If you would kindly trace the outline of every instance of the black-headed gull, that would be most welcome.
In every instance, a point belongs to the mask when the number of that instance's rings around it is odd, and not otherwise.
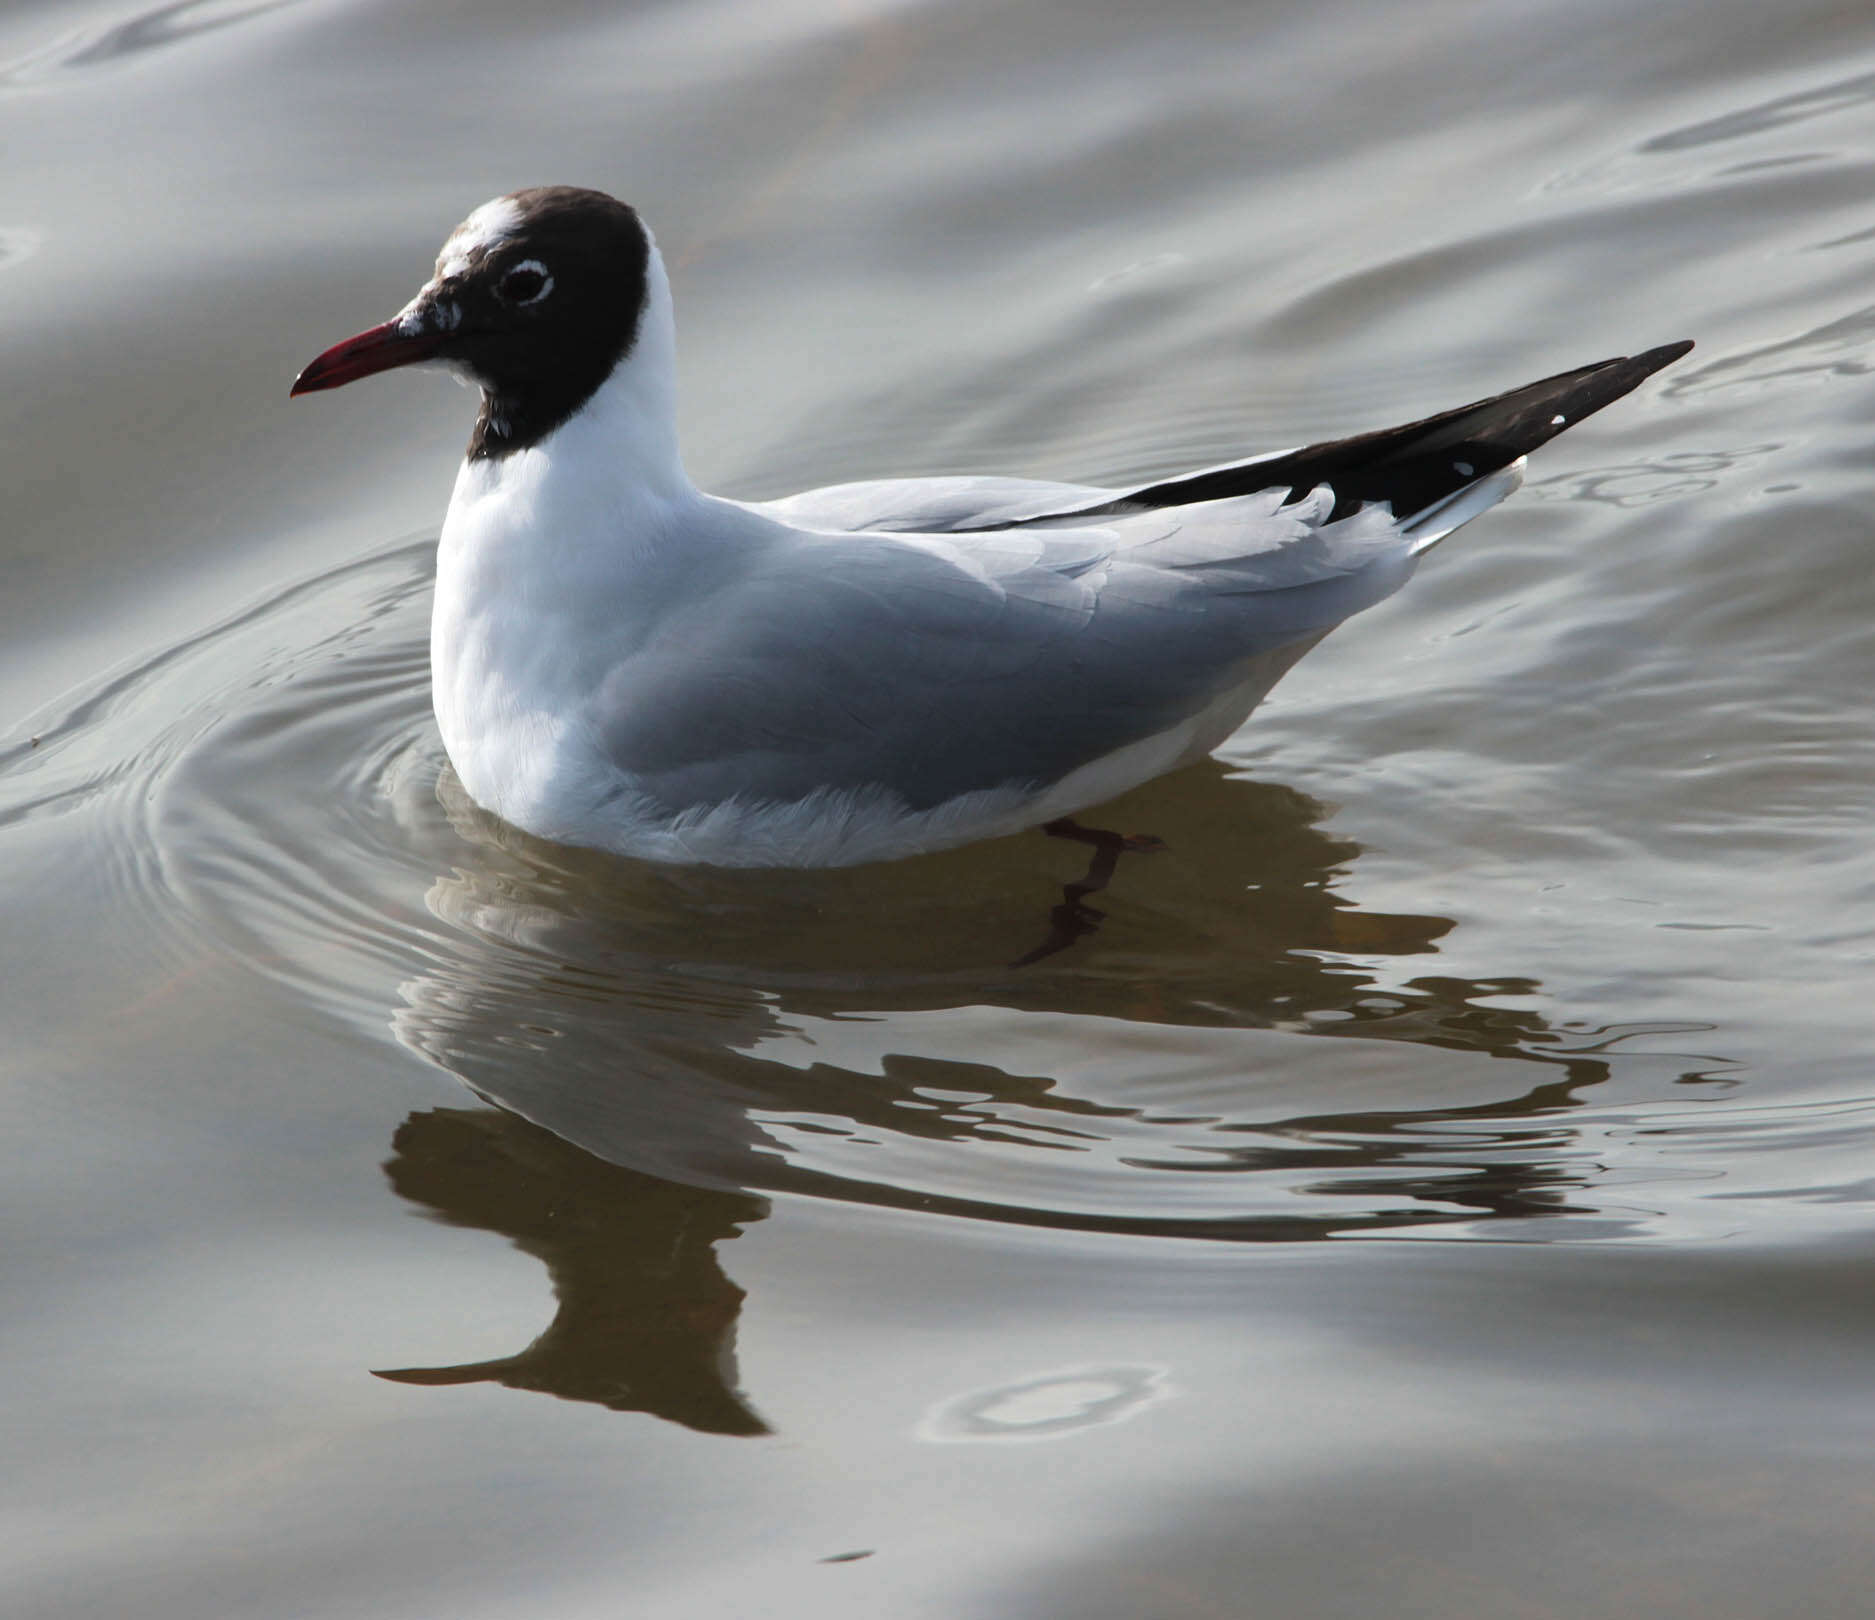
[[[480,206],[445,242],[433,276],[396,317],[322,353],[293,384],[299,395],[421,360],[449,363],[482,387],[482,405],[441,533],[432,632],[433,698],[444,746],[470,796],[534,835],[658,860],[746,866],[823,866],[897,858],[1058,821],[1216,749],[1295,662],[1339,622],[1397,591],[1427,548],[1516,489],[1525,454],[1688,351],[1684,342],[1582,368],[1401,427],[1212,468],[1127,491],[988,475],[865,481],[750,504],[704,495],[686,477],[676,440],[672,295],[652,236],[630,207],[595,191],[556,187],[520,191]]]

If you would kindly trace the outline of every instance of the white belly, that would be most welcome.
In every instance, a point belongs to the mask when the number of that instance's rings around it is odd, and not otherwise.
[[[631,780],[599,752],[595,740],[535,710],[505,702],[503,685],[482,671],[482,660],[447,647],[436,663],[449,666],[450,686],[438,685],[437,717],[463,785],[478,804],[539,837],[656,861],[740,867],[834,867],[903,858],[1026,830],[1095,806],[1160,775],[1203,758],[1235,732],[1279,677],[1314,643],[1307,641],[1252,660],[1237,685],[1181,724],[1102,756],[1041,790],[1009,785],[969,793],[917,812],[886,787],[820,791],[789,803],[727,800],[674,813],[634,789]],[[460,750],[450,741],[451,729],[465,727],[477,746]]]

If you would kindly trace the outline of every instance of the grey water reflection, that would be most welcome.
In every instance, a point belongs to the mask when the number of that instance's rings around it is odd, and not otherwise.
[[[547,1265],[560,1309],[531,1347],[498,1361],[383,1375],[432,1385],[490,1380],[735,1435],[767,1432],[737,1388],[731,1350],[742,1291],[723,1274],[713,1248],[767,1212],[761,1192],[787,1191],[1026,1226],[1255,1242],[1289,1242],[1572,1217],[1571,1235],[1620,1236],[1635,1220],[1608,1206],[1570,1116],[1622,1061],[1623,1032],[1556,1030],[1536,1013],[1487,1003],[1530,982],[1427,974],[1382,983],[1372,959],[1431,954],[1449,919],[1358,911],[1331,884],[1358,851],[1318,826],[1324,808],[1288,789],[1233,779],[1213,764],[1138,802],[1176,853],[1141,866],[1121,917],[1090,941],[1029,971],[1004,967],[1019,929],[1038,926],[1046,894],[1030,871],[1031,902],[998,918],[1008,938],[971,938],[982,912],[952,905],[948,863],[835,874],[654,873],[620,890],[618,871],[494,827],[457,799],[451,817],[483,855],[434,882],[428,904],[461,949],[403,985],[396,1034],[497,1107],[416,1113],[399,1130],[388,1173],[396,1191],[446,1220],[498,1232]],[[1119,1087],[918,1048],[919,1014],[963,1007],[1232,1032],[1245,1074],[1217,1076],[1204,1110],[1140,1062]],[[1357,1054],[1373,1041],[1467,1060],[1457,1087],[1413,1085],[1348,1108],[1287,1106],[1254,1074],[1259,1037],[1302,1030]],[[884,1024],[877,1064],[800,1056],[801,1025]],[[1011,840],[1003,858],[1035,860],[1040,841]]]
[[[1382,982],[1372,959],[1431,953],[1450,919],[1359,911],[1330,885],[1356,851],[1315,825],[1324,809],[1289,789],[1234,780],[1214,765],[1185,774],[1174,794],[1144,795],[1183,863],[1178,873],[1148,857],[1123,919],[1084,960],[1069,951],[1029,970],[1004,966],[1023,926],[1041,929],[1043,881],[1028,873],[1029,905],[994,916],[946,903],[947,864],[811,874],[660,874],[664,889],[607,893],[602,866],[489,827],[485,861],[438,878],[427,899],[463,950],[403,984],[396,1035],[491,1100],[609,1162],[692,1185],[803,1192],[1047,1226],[1286,1242],[1429,1224],[1597,1211],[1592,1172],[1570,1153],[1569,1109],[1610,1075],[1624,1032],[1554,1030],[1539,1013],[1487,1003],[1537,988],[1527,980],[1425,974]],[[1114,1087],[925,1048],[893,1016],[959,1008],[1235,1032],[1203,1110],[1156,1082],[1148,1055]],[[1472,1083],[1343,1110],[1281,1108],[1282,1092],[1258,1084],[1257,1031],[1305,1032],[1331,1041],[1392,1043],[1507,1062],[1496,1084]],[[1128,1194],[1114,1208],[1053,1206],[1028,1175],[988,1169],[951,1186],[919,1179],[922,1149],[987,1146],[1074,1155]],[[878,1061],[857,1065],[803,1051],[803,1026],[884,1025]],[[1292,1213],[1297,1187],[1323,1201],[1323,1213]],[[1280,1199],[1257,1188],[1263,1173],[1286,1178]],[[1039,842],[1014,841],[1004,858],[1034,857]],[[476,812],[457,803],[454,819],[473,835]],[[1204,1182],[1196,1205],[1174,1183]],[[1233,1095],[1230,1063],[1246,1077]]]
[[[744,1293],[724,1275],[714,1247],[767,1213],[762,1199],[678,1185],[609,1165],[512,1114],[492,1109],[435,1109],[414,1114],[399,1128],[386,1172],[397,1193],[452,1224],[497,1232],[546,1265],[558,1303],[556,1319],[520,1353],[495,1360],[445,1367],[378,1369],[378,1377],[409,1384],[448,1385],[488,1382],[655,1416],[705,1433],[763,1435],[768,1427],[735,1391],[734,1333]]]

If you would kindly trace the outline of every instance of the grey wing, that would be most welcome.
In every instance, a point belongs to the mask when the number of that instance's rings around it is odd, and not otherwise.
[[[1056,518],[1083,524],[1169,503],[1164,499],[1138,500],[1142,493],[1156,494],[1163,486],[1129,491],[1079,483],[986,475],[954,475],[861,481],[821,487],[769,502],[743,503],[751,511],[802,528],[843,533],[873,532],[947,534],[995,530]],[[1185,474],[1176,482],[1200,487],[1228,483],[1231,496],[1254,493],[1259,487],[1255,467],[1294,454],[1278,450]],[[1169,504],[1192,504],[1204,497],[1196,492],[1189,501]],[[1289,489],[1278,477],[1269,487]]]
[[[597,721],[612,757],[643,791],[675,810],[737,798],[789,803],[820,789],[886,788],[916,811],[968,792],[1014,784],[1045,785],[1118,748],[1177,726],[1238,685],[1251,661],[1280,648],[1304,645],[1401,584],[1411,569],[1410,545],[1381,509],[1326,524],[1331,498],[1324,492],[1282,508],[1279,493],[1127,517],[1106,525],[936,537],[796,535],[732,587],[622,664],[601,694]]]
[[[822,487],[770,502],[748,503],[750,510],[799,528],[840,533],[878,532],[944,534],[973,529],[1003,527],[1112,500],[1118,492],[1090,485],[985,475],[871,480]]]
[[[621,766],[674,807],[753,796],[791,802],[821,787],[885,786],[919,809],[975,789],[1051,781],[1126,744],[1170,729],[1241,685],[1248,665],[1270,653],[1300,648],[1401,585],[1419,553],[1517,487],[1525,454],[1683,355],[1691,344],[1676,343],[1559,375],[1399,427],[1261,456],[1122,491],[1004,478],[909,479],[842,485],[747,509],[775,522],[838,532],[793,536],[736,588],[713,598],[687,639],[665,638],[621,667],[597,721]]]

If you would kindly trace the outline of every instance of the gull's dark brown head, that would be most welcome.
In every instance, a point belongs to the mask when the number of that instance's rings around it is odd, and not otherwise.
[[[297,395],[333,388],[374,373],[423,361],[450,363],[482,385],[484,406],[469,445],[469,459],[496,458],[537,443],[575,413],[631,351],[645,304],[650,241],[634,210],[601,192],[567,187],[546,187],[517,192],[482,205],[449,236],[438,258],[434,276],[397,316],[325,351],[300,374],[290,392]]]

